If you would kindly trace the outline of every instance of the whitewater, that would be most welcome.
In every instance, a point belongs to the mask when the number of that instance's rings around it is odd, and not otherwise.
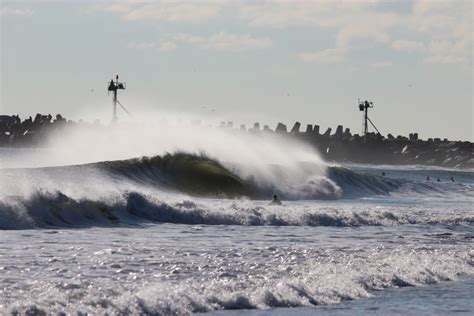
[[[121,314],[183,315],[196,313],[261,315],[270,314],[331,314],[344,315],[377,313],[390,314],[471,314],[474,310],[470,295],[474,289],[474,252],[473,171],[410,166],[339,165],[326,163],[308,146],[280,136],[243,133],[237,131],[168,124],[159,127],[144,124],[117,128],[113,131],[71,131],[52,137],[43,149],[0,148],[0,314]],[[268,205],[274,193],[283,200],[283,205]]]

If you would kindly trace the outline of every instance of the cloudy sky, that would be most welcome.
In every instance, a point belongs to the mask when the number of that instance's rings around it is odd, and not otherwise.
[[[68,117],[92,119],[96,116],[106,123],[110,118],[110,100],[106,91],[106,82],[117,73],[127,84],[127,90],[120,95],[122,102],[135,114],[149,108],[158,113],[167,112],[208,116],[216,120],[233,120],[235,124],[259,122],[273,126],[280,120],[290,126],[295,121],[320,124],[323,129],[341,124],[355,132],[361,132],[361,115],[356,107],[358,98],[372,100],[375,105],[371,116],[382,133],[407,134],[416,130],[423,138],[434,137],[473,140],[473,91],[472,70],[473,6],[471,1],[281,1],[277,0],[261,1],[143,1],[0,1],[1,31],[1,69],[0,114],[33,115],[38,112],[55,114],[62,113]]]

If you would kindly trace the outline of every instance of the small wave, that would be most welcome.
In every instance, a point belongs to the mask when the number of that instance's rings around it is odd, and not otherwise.
[[[342,167],[330,167],[328,177],[334,181],[343,191],[345,197],[357,197],[376,194],[388,194],[400,188],[406,181],[399,179],[393,179],[362,173],[358,173]]]

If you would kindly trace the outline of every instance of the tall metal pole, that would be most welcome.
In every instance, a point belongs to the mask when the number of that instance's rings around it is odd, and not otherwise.
[[[120,76],[116,75],[116,79],[114,92],[113,99],[113,122],[115,122],[118,120],[117,115],[117,103],[118,101],[117,96],[119,84],[118,80]]]
[[[367,104],[365,104],[364,119],[364,134],[367,135],[368,131],[368,108]]]
[[[113,92],[113,117],[112,122],[116,122],[117,120],[117,115],[116,111],[117,107],[117,90],[116,88]]]

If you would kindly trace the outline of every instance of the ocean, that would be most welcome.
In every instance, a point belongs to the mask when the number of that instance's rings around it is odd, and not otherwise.
[[[48,151],[5,149],[0,152],[0,314],[61,315],[121,315],[125,314],[180,315],[207,313],[214,315],[363,315],[372,314],[395,315],[474,314],[472,295],[474,288],[474,190],[474,171],[418,166],[388,166],[329,164],[300,155],[268,165],[275,153],[264,159],[230,159],[208,149],[209,155],[183,152],[129,160],[140,156],[131,151],[126,157],[98,158],[70,160],[68,164],[53,159]],[[274,192],[280,197],[283,205],[269,205]]]

